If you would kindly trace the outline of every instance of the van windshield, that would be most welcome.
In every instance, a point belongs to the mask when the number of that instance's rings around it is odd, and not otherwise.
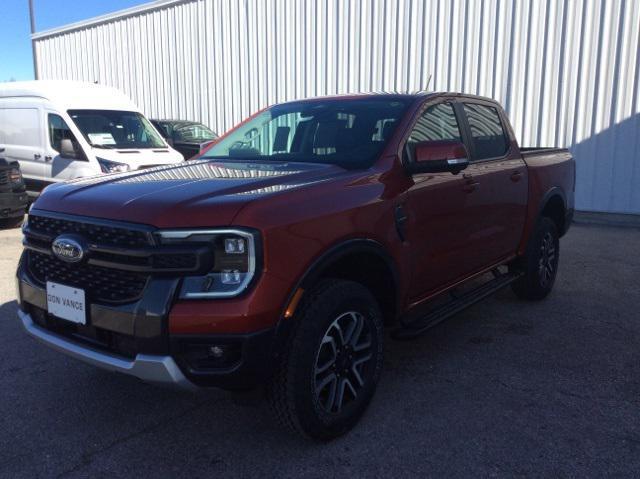
[[[140,113],[128,111],[102,110],[69,110],[68,113],[85,138],[93,147],[115,149],[136,149],[166,147],[166,145],[147,119]]]
[[[200,159],[249,159],[253,161],[295,161],[334,164],[347,168],[366,168],[371,166],[394,131],[408,104],[407,98],[393,98],[380,99],[370,98],[319,100],[287,103],[269,108],[224,137],[204,154]]]

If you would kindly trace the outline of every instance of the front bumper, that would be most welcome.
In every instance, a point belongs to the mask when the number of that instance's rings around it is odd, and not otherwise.
[[[0,193],[0,218],[17,218],[25,215],[28,202],[28,197],[27,193],[23,191],[24,192],[16,192]]]
[[[276,328],[241,334],[170,334],[168,327],[169,316],[174,300],[177,280],[156,278],[151,281],[138,301],[129,304],[113,305],[90,303],[87,325],[83,326],[58,319],[48,314],[45,289],[31,279],[23,257],[17,272],[17,293],[19,304],[19,316],[27,333],[48,346],[97,367],[134,376],[148,382],[176,386],[183,389],[195,389],[199,387],[214,387],[231,390],[245,390],[259,387],[271,373],[277,351]],[[211,346],[218,345],[233,351],[233,360],[218,364],[202,366],[200,361],[194,360],[193,351]]]
[[[146,354],[138,354],[131,360],[92,348],[86,345],[77,343],[64,337],[54,334],[35,324],[30,315],[19,309],[18,315],[26,332],[31,336],[43,343],[57,350],[91,365],[107,370],[131,375],[147,382],[163,385],[177,386],[184,389],[196,389],[195,385],[186,378],[172,357]]]

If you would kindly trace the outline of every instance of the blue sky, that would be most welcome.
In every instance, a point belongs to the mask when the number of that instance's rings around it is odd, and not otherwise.
[[[0,10],[0,82],[12,79],[19,80],[33,80],[33,64],[31,48],[28,0],[2,0]],[[34,5],[36,24],[36,31],[41,31],[148,2],[150,0],[34,0]]]

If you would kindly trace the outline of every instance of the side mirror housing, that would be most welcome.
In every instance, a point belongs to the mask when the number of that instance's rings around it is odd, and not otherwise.
[[[458,141],[442,140],[417,143],[415,146],[414,155],[414,161],[406,166],[410,174],[423,173],[449,172],[456,174],[465,169],[469,164],[468,153],[464,144]]]
[[[60,154],[62,157],[75,159],[79,159],[80,157],[71,139],[61,139]]]

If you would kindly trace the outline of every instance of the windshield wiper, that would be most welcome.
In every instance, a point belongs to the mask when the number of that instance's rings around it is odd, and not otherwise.
[[[91,146],[96,148],[107,149],[112,149],[117,148],[117,145],[108,145],[96,144],[90,143]]]

